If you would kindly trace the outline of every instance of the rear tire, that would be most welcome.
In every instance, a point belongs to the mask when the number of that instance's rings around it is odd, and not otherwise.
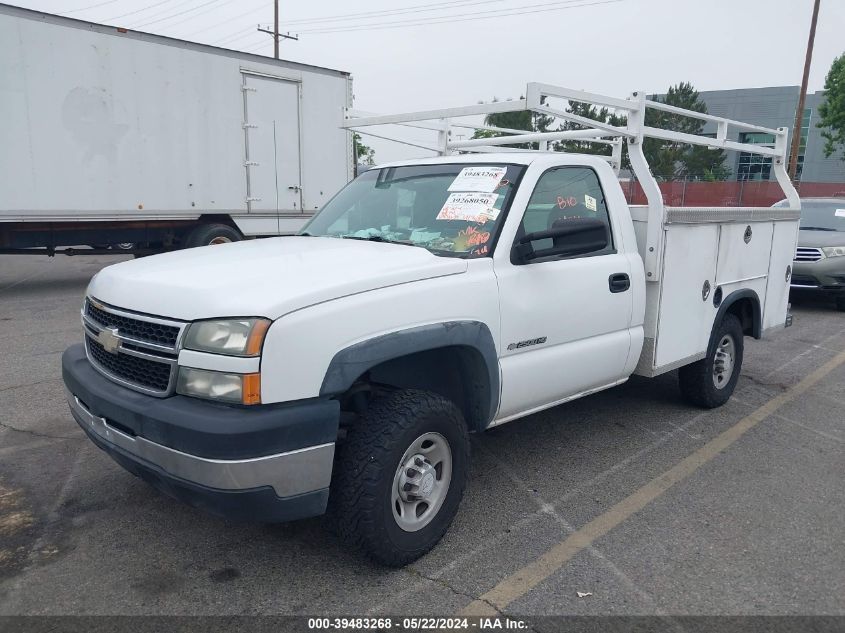
[[[401,567],[415,560],[433,548],[446,532],[457,512],[467,480],[470,457],[470,447],[467,427],[460,410],[450,401],[436,394],[414,390],[402,390],[374,401],[359,421],[349,429],[346,440],[338,446],[329,503],[334,525],[341,536],[362,550],[373,560],[390,567]]]
[[[188,235],[185,241],[185,248],[190,248],[221,244],[239,241],[243,239],[239,231],[230,226],[223,224],[203,224],[193,229]]]
[[[845,297],[837,297],[836,300],[836,307],[838,311],[841,311],[845,312]]]
[[[735,315],[727,314],[715,328],[712,334],[706,358],[679,369],[679,384],[682,395],[690,403],[708,409],[719,407],[728,401],[734,390],[741,371],[744,346],[744,334],[739,320]]]

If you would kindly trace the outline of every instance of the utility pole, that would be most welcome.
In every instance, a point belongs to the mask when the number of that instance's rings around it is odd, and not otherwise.
[[[279,60],[279,43],[281,38],[293,40],[298,40],[298,36],[293,36],[288,33],[282,35],[279,31],[279,0],[274,0],[274,26],[273,30],[262,28],[260,24],[256,27],[258,31],[272,35],[274,40],[274,58]]]
[[[279,60],[279,0],[274,0],[274,58]]]
[[[816,28],[820,4],[820,0],[814,0],[814,5],[807,47],[802,81],[792,135],[792,139],[788,171],[789,175],[792,180],[796,179],[799,148],[801,140],[801,130],[807,89],[812,57]]]

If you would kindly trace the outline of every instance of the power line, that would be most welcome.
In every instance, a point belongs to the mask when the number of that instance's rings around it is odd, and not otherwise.
[[[263,6],[263,5],[247,11],[243,13],[233,16],[231,19],[227,20],[227,23],[255,13],[266,8],[267,7]],[[254,28],[251,26],[247,28]],[[219,25],[214,26],[220,26]]]
[[[180,24],[194,20],[198,16],[203,15],[216,10],[220,9],[223,5],[218,5],[206,9],[193,14],[175,22],[170,23],[162,26],[165,28],[171,28]],[[213,0],[214,2],[218,2],[222,1],[224,5],[229,3],[234,0]],[[201,8],[201,4],[197,9]]]
[[[127,13],[108,18],[102,19],[101,22],[109,22],[127,17],[135,14],[140,13],[169,2],[171,0],[162,0],[159,2]]]
[[[333,22],[343,20],[365,19],[369,17],[400,15],[408,13],[433,11],[439,9],[458,8],[462,6],[470,6],[478,4],[487,4],[497,2],[505,2],[510,0],[452,0],[447,2],[440,2],[423,5],[415,5],[403,8],[364,12],[286,21],[284,25],[311,23]],[[213,45],[233,42],[241,39],[245,36],[236,37],[246,28],[214,41]],[[232,17],[231,21],[257,12],[266,7],[260,6]],[[193,35],[214,28],[219,25],[215,25],[190,34]],[[253,27],[248,27],[250,31]]]
[[[187,35],[189,37],[217,28],[222,25],[230,23],[248,15],[267,8],[265,5],[265,0],[259,0],[261,5],[240,14],[231,17],[222,22],[214,24],[192,32]],[[242,32],[246,29],[242,29],[230,35],[235,35]],[[220,39],[228,39],[229,36],[225,36]],[[252,25],[248,29],[253,30]]]
[[[454,8],[462,8],[461,5],[468,6],[503,2],[508,0],[454,0],[447,2],[443,2],[421,5],[416,5],[402,8],[382,10],[322,17],[292,20],[286,22],[287,25],[312,23],[334,22],[344,20],[348,20],[365,19],[369,17],[388,17],[394,15],[400,15],[408,13],[413,13],[426,12]]]
[[[365,25],[358,25],[346,28],[331,28],[300,31],[299,34],[322,34],[372,30],[380,30],[437,24],[464,22],[557,11],[621,2],[625,0],[604,0],[582,4],[573,4],[584,0],[565,0],[561,2],[555,2],[524,6],[518,9],[507,9],[484,12],[461,14],[432,18],[376,23]],[[539,8],[529,11],[523,10],[534,7],[549,7],[547,8]],[[484,15],[495,13],[498,15]]]
[[[260,44],[256,45],[253,46],[247,49],[244,49],[243,52],[251,53],[259,50],[267,45],[266,41]]]
[[[254,26],[250,26],[245,28],[211,42],[212,45],[216,45],[227,44],[244,39],[255,34]]]
[[[259,41],[258,39],[244,41],[242,44],[235,44],[235,40],[228,42],[211,44],[209,45],[238,50],[242,50],[242,47],[257,45]],[[252,31],[247,36],[263,36],[260,38],[262,45],[265,41],[264,34],[256,30],[254,26]],[[239,40],[247,40],[246,36],[242,36],[236,39]]]
[[[508,0],[452,0],[447,2],[439,2],[422,5],[415,5],[401,8],[378,11],[373,11],[321,17],[287,21],[286,26],[293,24],[321,22],[333,22],[347,19],[356,20],[379,16],[390,17],[410,13],[424,12],[484,4],[489,4],[510,1]],[[211,45],[228,45],[246,38],[254,33],[251,26],[213,41]],[[236,20],[249,14],[256,12],[265,7],[258,7],[237,16],[233,16],[232,20]],[[215,28],[219,25],[215,25],[189,34],[191,36]]]
[[[95,8],[115,3],[120,0],[108,0],[108,1],[95,4],[79,8],[61,12],[58,13],[58,15],[64,15],[88,10],[89,9]]]
[[[126,25],[130,28],[134,28],[138,25],[142,24],[146,20],[160,16],[169,14],[172,10],[193,2],[195,0],[183,0],[161,11],[156,12],[148,16],[140,18],[140,20]]]
[[[171,15],[147,22],[142,23],[132,28],[142,28],[178,17],[187,13],[190,13],[209,5],[214,4],[222,0],[208,0],[197,6],[176,13]]]

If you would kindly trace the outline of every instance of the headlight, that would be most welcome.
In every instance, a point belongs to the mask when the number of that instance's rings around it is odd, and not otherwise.
[[[834,247],[824,247],[821,249],[826,257],[834,257],[845,256],[845,246],[836,246]]]
[[[187,349],[236,356],[256,356],[260,354],[261,349],[265,335],[270,325],[270,321],[266,319],[226,319],[195,322],[188,327],[184,340],[183,347]]]
[[[178,376],[176,392],[183,395],[246,405],[260,404],[260,374],[236,374],[212,371],[186,367],[180,367]]]

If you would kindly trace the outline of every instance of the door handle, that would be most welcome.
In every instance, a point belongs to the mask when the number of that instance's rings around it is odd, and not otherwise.
[[[630,279],[628,273],[617,273],[609,275],[609,288],[611,293],[618,293],[626,291],[630,288]]]

